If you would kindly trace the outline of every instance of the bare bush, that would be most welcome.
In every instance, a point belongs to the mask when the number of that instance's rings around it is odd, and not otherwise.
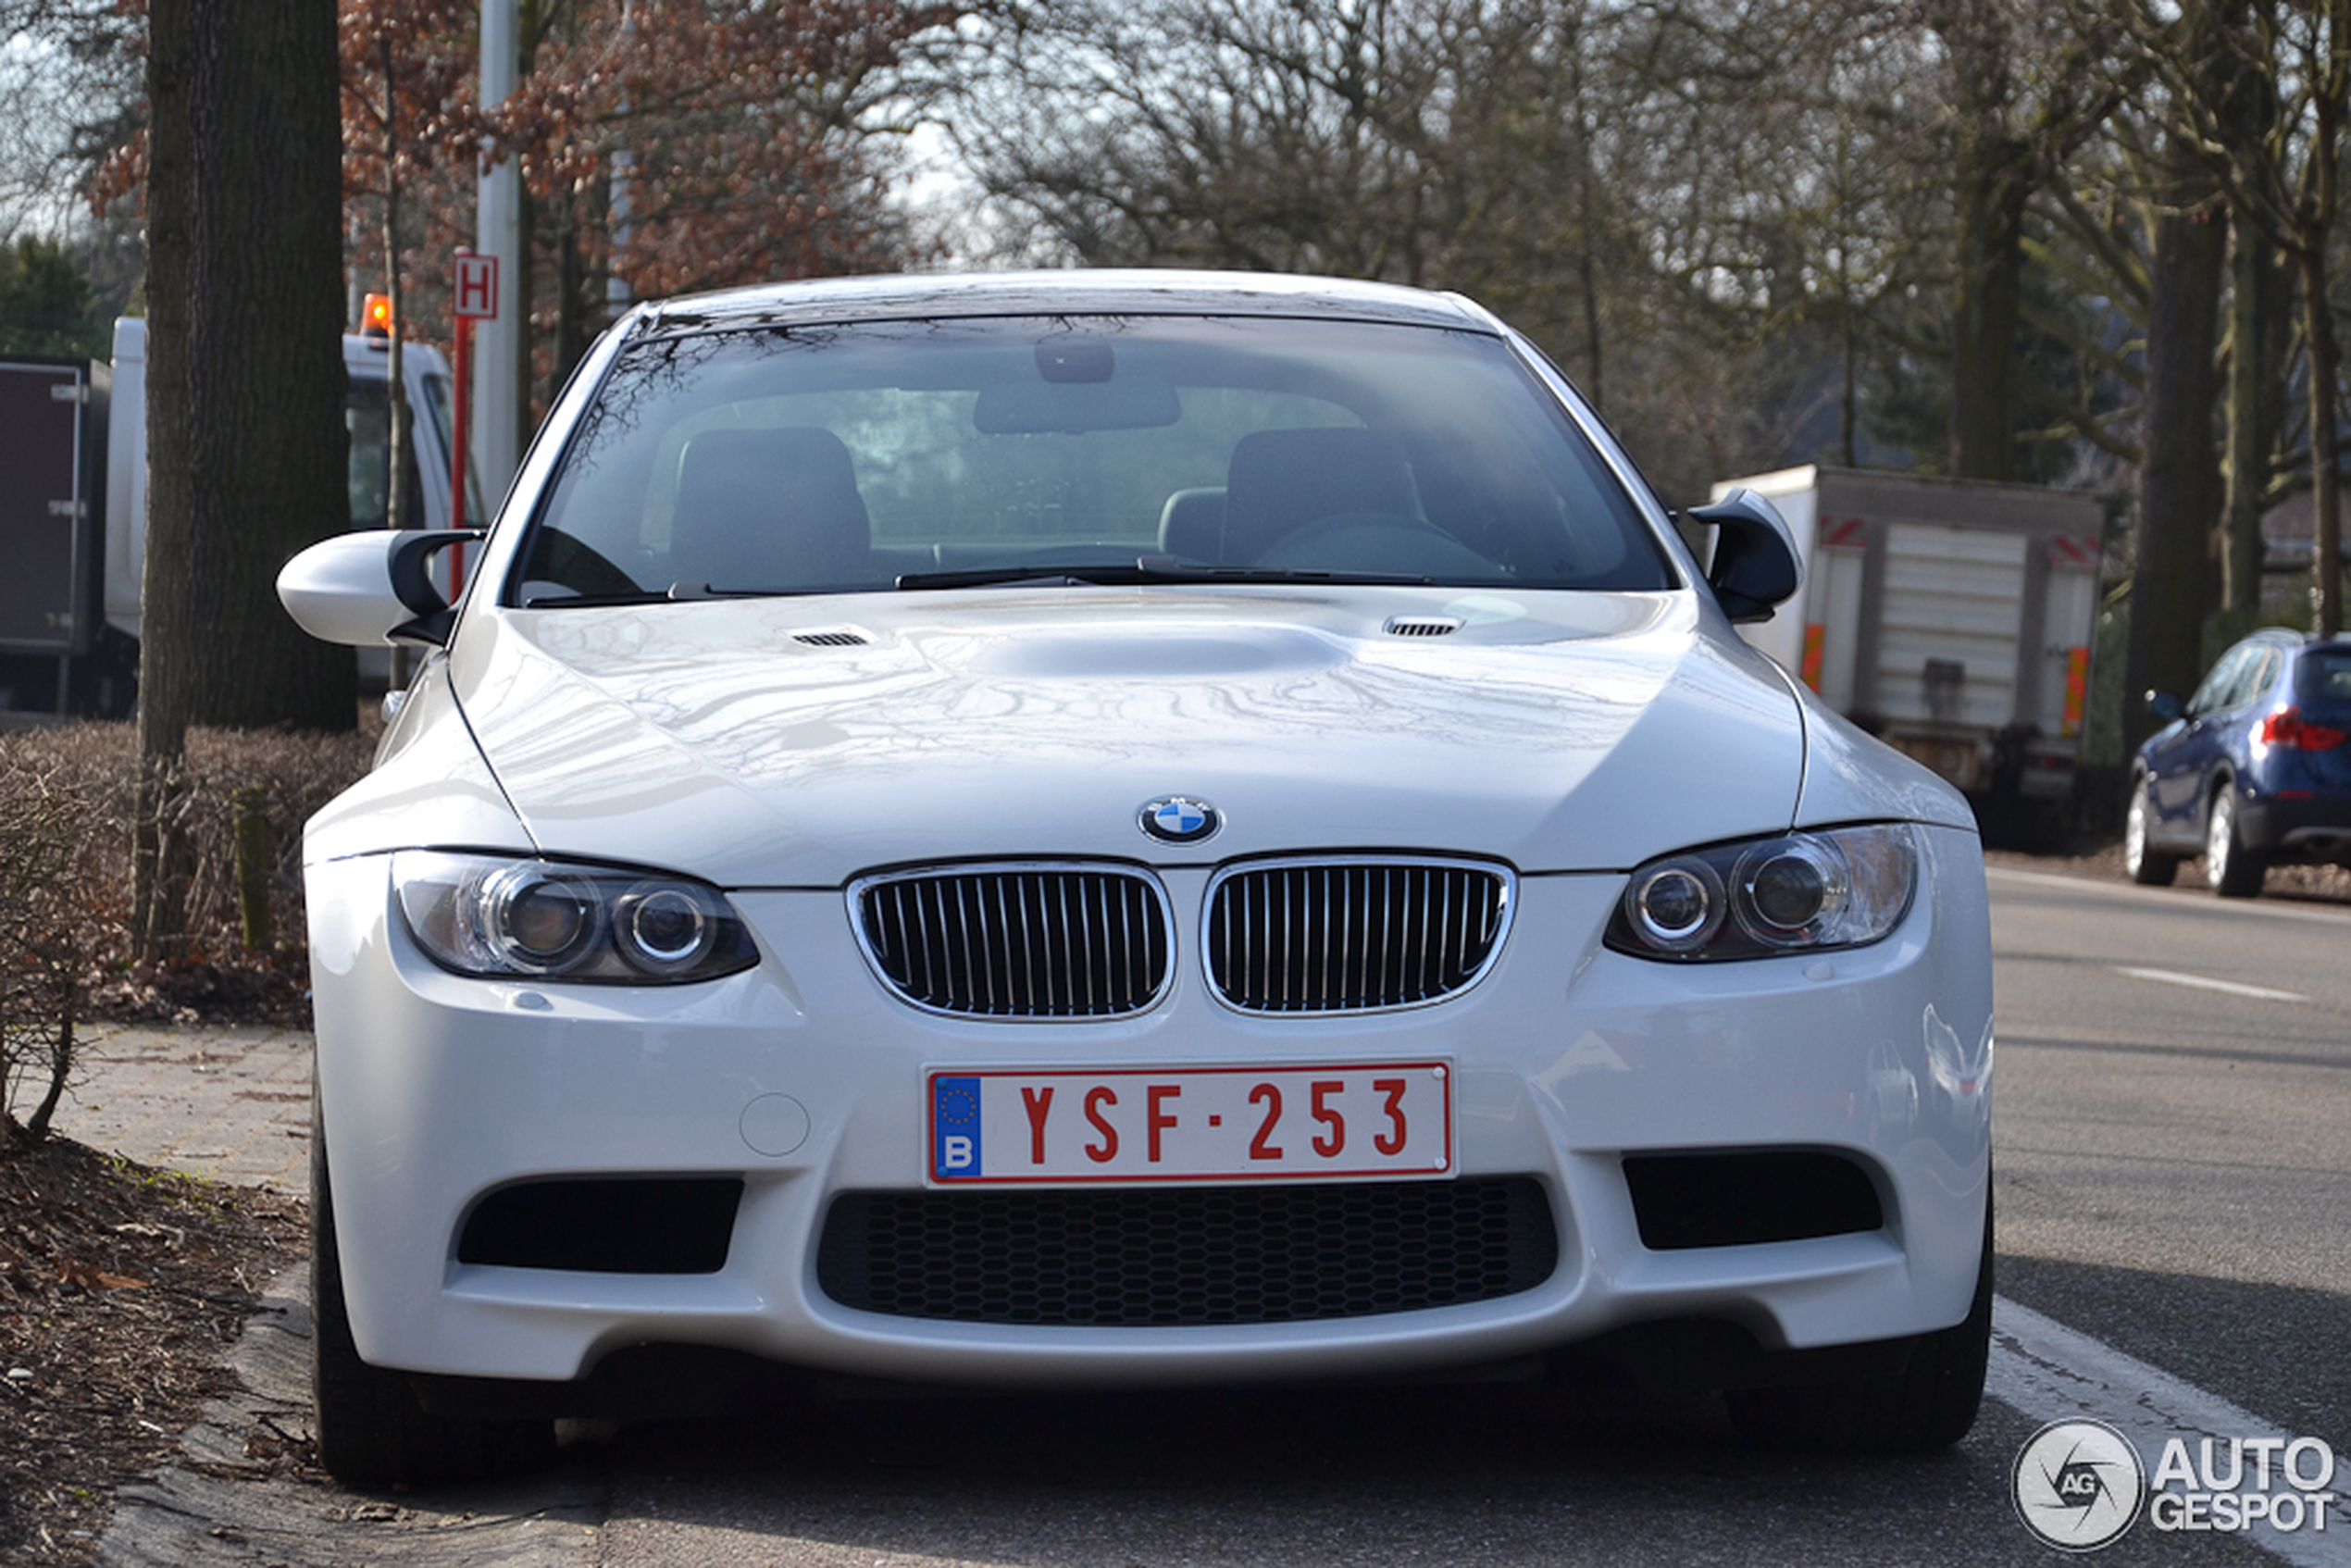
[[[138,766],[135,734],[128,725],[79,725],[0,734],[0,791],[13,802],[32,779],[70,803],[78,890],[59,917],[81,942],[81,981],[89,1015],[142,1018],[268,1016],[301,1022],[306,985],[305,924],[300,873],[301,831],[307,817],[367,770],[373,737],[284,731],[191,730],[186,747],[190,787],[180,825],[193,853],[182,940],[171,960],[155,964],[134,962],[129,931],[132,824]],[[268,943],[255,948],[244,941],[235,839],[235,795],[254,790],[269,830]]]
[[[85,812],[81,778],[52,761],[42,766],[10,766],[0,779],[0,1146],[21,1135],[36,1141],[45,1137],[51,1117],[71,1077],[84,970],[86,935],[81,912],[88,906],[89,856],[78,829]],[[16,1110],[28,1098],[35,1106],[19,1125]]]

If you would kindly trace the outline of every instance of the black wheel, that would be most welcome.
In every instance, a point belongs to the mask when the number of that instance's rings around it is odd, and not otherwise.
[[[2168,886],[2173,882],[2178,867],[2178,858],[2151,849],[2148,839],[2152,807],[2149,798],[2149,781],[2143,777],[2134,782],[2126,814],[2124,843],[2124,867],[2133,882],[2153,886]]]
[[[1727,1391],[1725,1400],[1733,1424],[1746,1440],[1760,1447],[1841,1452],[1926,1452],[1952,1446],[1971,1430],[1982,1401],[1991,1330],[1994,1270],[1990,1201],[1987,1192],[1984,1237],[1977,1283],[1969,1316],[1955,1327],[1917,1336],[1910,1342],[1908,1363],[1902,1373],[1856,1380]]]
[[[2238,824],[2234,786],[2225,781],[2214,791],[2208,815],[2206,849],[2207,879],[2213,891],[2220,897],[2244,898],[2258,895],[2264,882],[2267,866],[2261,858],[2244,845]]]
[[[369,1365],[360,1358],[353,1338],[341,1277],[323,1124],[314,1086],[311,1154],[313,1376],[319,1462],[335,1478],[349,1484],[429,1485],[515,1474],[547,1462],[555,1448],[550,1421],[499,1420],[440,1416],[425,1412],[404,1374]]]

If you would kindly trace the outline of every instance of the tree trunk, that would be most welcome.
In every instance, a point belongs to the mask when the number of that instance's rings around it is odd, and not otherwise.
[[[1929,7],[1929,23],[1945,43],[1957,115],[1952,152],[1957,263],[1951,317],[1951,471],[1955,476],[2001,481],[2014,475],[2018,420],[2016,379],[2022,298],[2022,222],[2033,182],[2033,152],[2010,127],[2014,89],[2008,29],[1995,7],[1962,2]]]
[[[2288,281],[2276,249],[2253,225],[2240,221],[2235,226],[2227,397],[2227,452],[2221,606],[2232,630],[2248,630],[2259,616],[2264,546],[2260,529],[2262,507],[2283,417],[2286,390],[2283,361],[2291,305]]]
[[[2215,357],[2219,300],[2226,256],[2226,222],[2209,175],[2183,149],[2176,151],[2155,230],[2147,322],[2146,435],[2138,508],[2137,560],[2133,580],[2125,689],[2133,694],[2152,689],[2185,691],[2194,687],[2201,666],[2200,631],[2208,600],[2210,529],[2220,510],[2220,486],[2213,424],[2218,390]],[[2133,749],[2148,731],[2150,718],[2135,702],[2125,707],[2126,749]]]
[[[132,940],[140,957],[155,959],[179,935],[193,851],[178,822],[185,808],[185,703],[162,700],[157,678],[172,662],[157,651],[174,616],[172,584],[185,578],[193,443],[188,373],[194,164],[191,106],[194,68],[190,0],[152,0],[146,74],[150,116],[146,194],[146,291],[148,298],[148,524],[143,567],[143,692],[137,714],[140,763],[134,808]]]
[[[592,343],[597,325],[591,317],[590,293],[591,271],[584,254],[583,218],[577,195],[555,205],[559,221],[553,238],[555,253],[556,320],[554,361],[549,380],[550,389],[560,389]]]
[[[148,234],[150,500],[143,594],[140,731],[142,776],[134,861],[134,925],[143,950],[157,953],[178,940],[185,846],[173,847],[175,803],[185,798],[185,731],[193,724],[351,728],[356,720],[355,666],[349,651],[312,641],[279,607],[273,587],[278,567],[301,547],[342,527],[348,516],[342,369],[339,68],[333,9],[325,6],[254,6],[231,0],[154,0],[150,6]]]
[[[2313,630],[2322,638],[2333,638],[2343,630],[2340,483],[2338,439],[2340,356],[2333,323],[2327,248],[2337,220],[2337,162],[2348,81],[2340,56],[2351,27],[2351,5],[2335,0],[2327,6],[2327,41],[2335,58],[2316,93],[2310,146],[2311,202],[2306,215],[2309,231],[2297,257],[2303,289],[2309,369],[2311,454],[2314,485]]]
[[[2340,355],[2328,302],[2327,275],[2322,242],[2298,256],[2308,348],[2313,488],[2314,547],[2311,593],[2313,631],[2330,639],[2342,631],[2341,490],[2335,433],[2341,415],[2336,382],[2340,372]],[[2321,175],[2322,182],[2331,187],[2332,177]]]
[[[273,589],[277,569],[297,550],[346,526],[349,509],[343,400],[339,71],[333,13],[326,6],[240,5],[231,0],[162,0],[155,13],[182,12],[188,58],[186,196],[171,198],[186,231],[186,268],[180,279],[149,277],[155,330],[168,310],[185,344],[151,388],[151,503],[141,708],[163,725],[295,726],[345,731],[355,725],[355,665],[349,652],[310,640],[281,610]],[[167,180],[150,178],[151,204]]]
[[[2022,220],[2030,189],[2016,168],[2022,151],[2002,140],[1972,140],[1962,151],[1959,180],[1959,268],[1952,325],[1953,405],[1951,469],[1958,477],[2001,481],[2014,477],[2018,419],[2016,380],[2022,293]]]
[[[399,153],[394,48],[388,32],[380,49],[384,81],[384,140],[385,177],[381,234],[386,277],[386,295],[391,314],[390,337],[387,351],[387,477],[385,527],[396,530],[417,526],[407,516],[407,492],[404,479],[409,466],[410,423],[404,360],[404,303],[401,268]]]
[[[2233,217],[2233,240],[2227,399],[2224,533],[2220,548],[2223,628],[2234,636],[2250,629],[2259,618],[2264,547],[2260,529],[2263,499],[2267,496],[2286,417],[2293,279],[2274,238],[2242,204]],[[2240,41],[2213,58],[2233,56],[2235,63],[2225,91],[2213,95],[2218,126],[2231,159],[2240,168],[2259,163],[2279,115],[2278,83]],[[2240,5],[2220,12],[2224,31],[2244,27],[2249,19]]]

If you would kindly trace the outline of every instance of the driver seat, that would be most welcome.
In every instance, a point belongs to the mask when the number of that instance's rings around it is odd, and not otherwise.
[[[840,586],[865,582],[874,576],[868,513],[857,486],[851,454],[837,436],[819,427],[768,429],[722,429],[697,432],[681,454],[670,550],[672,576],[679,582],[703,582],[715,589],[753,591]]]
[[[1410,470],[1400,456],[1371,430],[1358,426],[1256,431],[1240,439],[1229,458],[1223,538],[1225,565],[1251,566],[1282,540],[1317,519],[1349,513],[1376,513],[1414,518],[1420,513]]]

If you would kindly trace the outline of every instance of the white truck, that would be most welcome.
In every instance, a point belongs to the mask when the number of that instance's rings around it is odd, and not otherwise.
[[[122,716],[134,701],[146,518],[146,322],[128,317],[116,321],[112,362],[0,356],[0,560],[8,564],[0,576],[0,726],[58,716]],[[352,333],[342,338],[348,385],[350,528],[384,527],[390,480],[388,339]],[[444,528],[450,516],[451,374],[441,354],[412,341],[403,344],[403,377],[413,416],[404,502],[408,527]],[[479,517],[478,498],[468,496],[468,515]]]
[[[1741,635],[1804,681],[1826,703],[1983,802],[2026,805],[2071,799],[2086,705],[2105,508],[2101,496],[2036,487],[1807,466],[1717,484],[1715,498],[1742,486],[1769,498],[1791,526],[1804,566],[1804,590],[1771,620],[1740,627]]]

